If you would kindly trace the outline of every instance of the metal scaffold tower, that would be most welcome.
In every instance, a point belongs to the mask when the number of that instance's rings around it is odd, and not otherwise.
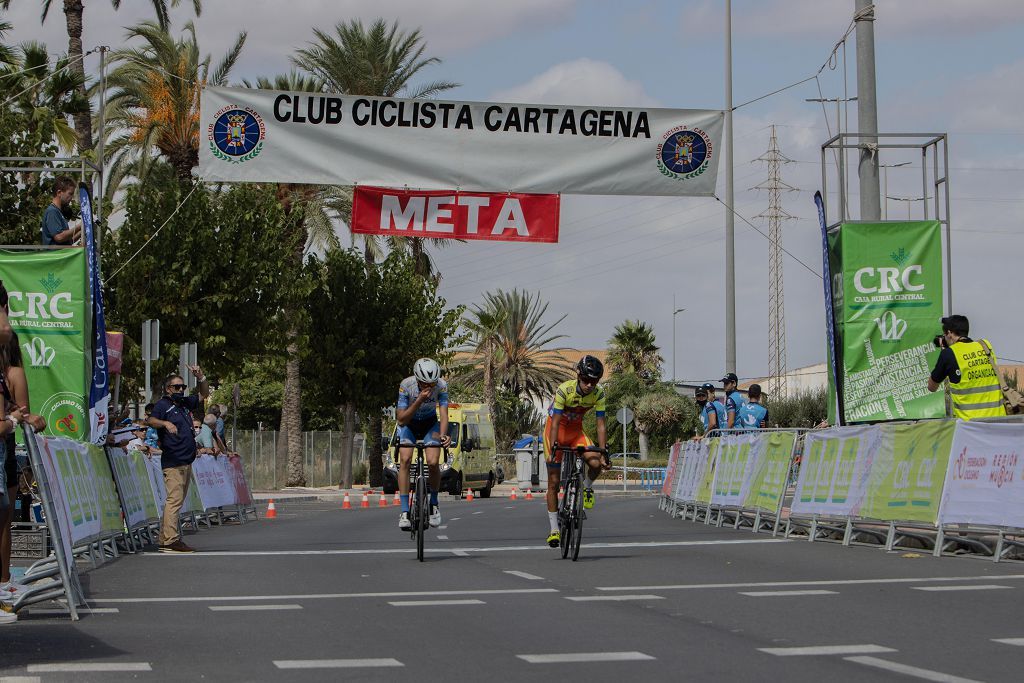
[[[769,203],[767,211],[755,216],[769,221],[769,270],[769,384],[765,389],[772,398],[783,398],[787,396],[786,374],[787,370],[782,251],[782,221],[796,218],[783,209],[781,203],[781,193],[798,190],[782,181],[780,172],[782,164],[793,161],[782,154],[778,145],[776,127],[772,125],[769,149],[754,161],[767,162],[769,174],[768,179],[752,189],[769,191]]]

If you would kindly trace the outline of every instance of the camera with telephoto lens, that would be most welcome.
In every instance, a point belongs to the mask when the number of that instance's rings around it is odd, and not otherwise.
[[[944,334],[938,334],[933,339],[933,343],[936,347],[941,348],[947,348]]]

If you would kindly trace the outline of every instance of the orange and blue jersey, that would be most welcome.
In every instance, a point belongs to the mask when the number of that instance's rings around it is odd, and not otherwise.
[[[594,444],[582,431],[583,418],[586,413],[593,409],[597,418],[604,418],[606,410],[606,395],[603,387],[597,386],[588,394],[580,394],[577,380],[569,380],[558,387],[548,411],[548,420],[544,430],[545,451],[549,458],[549,464],[558,464],[561,459],[561,453],[552,454],[553,444],[549,438],[548,425],[555,415],[560,415],[559,428],[554,440],[562,446],[589,446]]]

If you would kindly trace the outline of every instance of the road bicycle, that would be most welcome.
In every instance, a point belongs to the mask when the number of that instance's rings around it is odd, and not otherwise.
[[[571,553],[573,562],[578,559],[582,536],[582,524],[585,517],[583,506],[583,484],[584,478],[583,469],[586,465],[583,453],[600,453],[607,458],[607,450],[596,446],[577,446],[575,447],[557,447],[562,454],[561,484],[563,489],[563,496],[558,512],[561,557],[565,559]]]
[[[424,551],[425,533],[429,526],[430,509],[428,479],[428,468],[424,459],[424,449],[429,446],[420,440],[415,443],[416,454],[414,460],[410,465],[410,478],[412,485],[410,489],[410,508],[409,515],[411,536],[416,543],[417,560],[424,562]],[[398,444],[396,444],[395,461],[399,462]],[[447,447],[444,447],[444,454],[446,461],[449,456]]]

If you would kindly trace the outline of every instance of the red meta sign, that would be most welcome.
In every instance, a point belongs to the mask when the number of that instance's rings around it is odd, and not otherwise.
[[[404,190],[357,185],[354,192],[351,230],[355,233],[450,239],[556,243],[558,239],[560,196],[555,194],[490,193],[454,191]]]

